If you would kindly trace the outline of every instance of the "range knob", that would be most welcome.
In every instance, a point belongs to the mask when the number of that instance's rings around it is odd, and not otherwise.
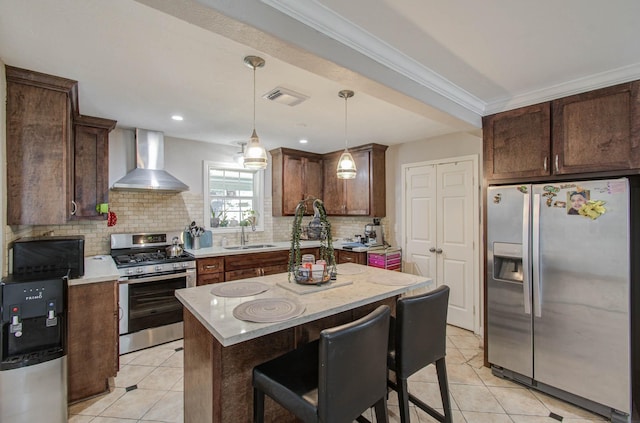
[[[188,266],[188,262],[183,262],[182,265],[183,268],[187,268]]]
[[[127,275],[132,275],[134,272],[134,270],[132,269],[127,269],[126,272]]]
[[[155,268],[156,271],[162,271],[163,269],[161,265],[156,265]]]
[[[180,268],[180,264],[178,263],[173,263],[172,267],[174,268],[172,269],[178,269]]]
[[[143,267],[139,267],[136,269],[136,273],[140,274],[144,273],[144,269]]]

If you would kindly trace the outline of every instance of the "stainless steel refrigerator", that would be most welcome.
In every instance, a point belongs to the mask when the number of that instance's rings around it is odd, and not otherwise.
[[[487,310],[488,360],[495,374],[521,382],[611,418],[613,422],[630,422],[632,413],[632,374],[630,293],[631,283],[630,187],[628,178],[601,180],[489,187],[487,193]]]

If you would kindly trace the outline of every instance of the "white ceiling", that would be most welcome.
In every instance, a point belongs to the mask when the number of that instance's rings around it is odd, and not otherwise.
[[[344,147],[344,102],[337,94],[340,89],[353,89],[357,94],[348,102],[348,140],[350,146],[373,142],[391,145],[459,131],[477,131],[483,115],[640,78],[640,2],[636,0],[539,0],[534,2],[521,0],[233,0],[0,0],[0,59],[6,64],[79,80],[80,113],[117,120],[121,128],[139,127],[164,131],[168,136],[225,144],[246,140],[252,131],[253,95],[253,71],[242,63],[245,55],[258,55],[266,59],[266,66],[256,71],[256,130],[268,149],[282,146],[324,153]],[[280,85],[310,97],[294,108],[262,99],[261,95]],[[174,123],[169,116],[182,114],[186,120]],[[300,138],[310,139],[305,147],[297,143]]]

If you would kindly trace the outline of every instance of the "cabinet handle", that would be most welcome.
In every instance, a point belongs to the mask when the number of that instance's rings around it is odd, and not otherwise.
[[[429,248],[429,252],[433,253],[437,251],[436,250],[434,247],[430,247],[432,248]]]
[[[346,257],[345,260],[347,262],[353,262],[353,258],[349,257]]]
[[[210,270],[219,268],[218,267],[217,263],[216,265],[205,265],[204,268],[206,270]]]
[[[437,247],[436,252],[437,254],[441,254],[443,251],[442,249],[438,248]]]
[[[547,171],[547,162],[548,158],[546,155],[544,158],[544,163],[543,165],[544,171]]]
[[[75,215],[77,211],[77,203],[74,201],[70,202],[72,203],[72,208],[71,215]]]
[[[559,172],[559,157],[557,153],[555,156],[555,171],[556,173]]]

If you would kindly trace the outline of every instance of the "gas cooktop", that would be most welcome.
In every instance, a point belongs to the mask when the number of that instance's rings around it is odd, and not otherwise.
[[[175,238],[178,244],[182,233],[176,231],[172,232],[141,233],[121,234],[111,234],[111,254],[118,268],[140,267],[135,272],[140,273],[152,272],[195,267],[195,258],[185,253],[175,256],[167,254],[167,247],[171,246]],[[177,263],[190,262],[191,260],[194,264],[184,265],[177,265]]]
[[[163,251],[154,251],[152,252],[140,252],[120,254],[116,252],[117,255],[113,256],[114,261],[118,267],[127,267],[141,265],[147,265],[179,262],[193,260],[195,259],[188,254],[184,254],[177,256],[170,257]]]

